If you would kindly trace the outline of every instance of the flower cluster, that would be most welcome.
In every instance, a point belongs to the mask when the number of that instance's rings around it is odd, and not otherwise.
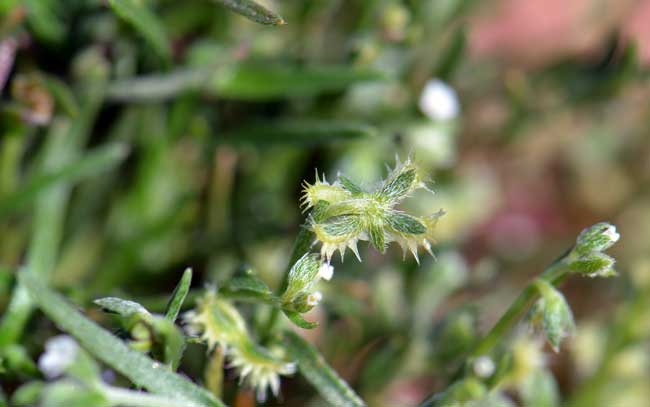
[[[373,191],[365,191],[343,175],[339,175],[333,183],[328,183],[324,176],[322,182],[316,173],[316,181],[312,184],[305,182],[301,203],[304,210],[312,209],[308,222],[309,227],[316,237],[316,241],[321,243],[321,254],[329,263],[334,252],[339,251],[342,259],[348,247],[360,261],[357,247],[358,241],[369,241],[379,252],[384,253],[388,243],[395,242],[400,245],[405,255],[408,249],[419,263],[418,247],[422,247],[433,256],[431,249],[433,230],[438,219],[445,213],[441,210],[425,217],[414,216],[395,209],[395,206],[418,189],[428,189],[421,169],[409,159],[402,163],[398,159],[395,167],[384,181]]]
[[[293,374],[295,370],[295,365],[285,360],[279,355],[253,342],[247,329],[244,319],[231,302],[217,296],[215,290],[208,290],[203,298],[197,302],[195,310],[186,313],[184,317],[188,334],[199,335],[201,339],[207,343],[210,349],[218,346],[222,348],[229,361],[231,367],[236,368],[241,382],[246,383],[255,389],[259,400],[264,400],[268,389],[277,396],[280,386],[279,376]]]
[[[614,267],[615,259],[603,252],[615,244],[619,240],[620,235],[617,231],[615,226],[605,222],[601,222],[583,230],[577,239],[576,244],[567,259],[569,266],[573,271],[582,273],[590,277],[608,277],[616,274]]]

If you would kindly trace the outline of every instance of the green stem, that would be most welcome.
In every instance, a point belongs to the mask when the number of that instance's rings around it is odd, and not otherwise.
[[[562,281],[567,275],[569,270],[565,261],[567,255],[565,254],[548,267],[541,275],[530,283],[514,301],[503,315],[490,331],[484,336],[474,348],[470,354],[469,360],[490,353],[505,334],[518,322],[520,317],[530,306],[539,295],[539,291],[536,283],[539,278],[554,285]]]
[[[304,224],[300,229],[295,241],[289,261],[284,274],[282,282],[277,292],[279,297],[286,290],[288,283],[289,273],[294,263],[303,255],[310,250],[314,237],[313,233]],[[275,306],[271,311],[271,312],[263,333],[265,337],[264,339],[268,339],[275,330],[278,323],[280,309]]]

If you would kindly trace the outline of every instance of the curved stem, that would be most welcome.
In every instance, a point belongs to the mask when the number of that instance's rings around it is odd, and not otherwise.
[[[472,359],[488,353],[497,345],[499,341],[518,321],[522,313],[526,311],[539,296],[539,292],[536,286],[536,281],[540,279],[544,280],[554,285],[560,283],[567,275],[569,271],[565,259],[567,255],[566,253],[548,267],[543,273],[529,284],[514,301],[503,315],[490,331],[484,336],[474,348],[470,354],[469,359]]]

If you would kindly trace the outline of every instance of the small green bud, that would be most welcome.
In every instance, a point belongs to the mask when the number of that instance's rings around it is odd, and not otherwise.
[[[316,291],[312,293],[305,293],[301,294],[295,298],[291,305],[291,308],[300,313],[304,313],[310,311],[314,307],[319,304],[323,297],[321,291]]]
[[[579,257],[570,261],[569,266],[571,270],[591,277],[608,277],[616,275],[616,271],[614,269],[615,259],[601,252],[593,252]]]
[[[601,252],[610,247],[619,240],[620,236],[616,231],[616,227],[606,222],[602,222],[585,229],[581,233],[578,237],[574,248],[567,258],[568,264],[572,271],[581,273],[591,277],[607,277],[617,275],[614,269],[615,259]]]
[[[284,305],[288,305],[293,304],[301,298],[305,299],[308,295],[312,293],[317,282],[322,278],[329,280],[332,276],[333,271],[333,267],[326,263],[322,263],[317,254],[306,253],[294,264],[289,272],[287,287],[281,298]]]
[[[540,325],[553,349],[557,352],[563,339],[575,333],[575,324],[571,310],[563,295],[549,283],[543,280],[539,279],[534,284],[542,297],[536,302],[531,311],[531,320],[534,325]]]
[[[577,239],[574,251],[581,255],[593,252],[602,252],[610,247],[619,240],[620,235],[616,230],[615,226],[605,222],[601,222],[585,229],[581,232]]]

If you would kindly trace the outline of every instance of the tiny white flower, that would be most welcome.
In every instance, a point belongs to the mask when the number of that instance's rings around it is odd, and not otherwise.
[[[315,306],[319,304],[323,297],[321,292],[317,291],[314,292],[307,296],[307,304],[310,306]]]
[[[426,116],[435,121],[444,121],[456,118],[460,112],[460,104],[456,93],[454,89],[444,82],[438,79],[431,79],[425,85],[420,97],[419,104],[420,109]]]
[[[325,262],[323,262],[320,268],[318,273],[318,277],[328,281],[332,278],[334,270],[333,266]]]
[[[70,366],[76,357],[78,346],[77,342],[71,337],[67,335],[59,335],[47,341],[45,345],[45,352],[39,357],[38,364],[39,368],[47,378],[52,379],[62,374],[68,366]]]
[[[473,368],[474,372],[478,377],[483,378],[488,378],[494,373],[495,369],[495,365],[492,359],[488,356],[480,356],[474,361]]]
[[[612,225],[609,226],[603,233],[605,236],[609,238],[612,243],[616,242],[620,239],[620,235],[617,231],[616,226]]]

